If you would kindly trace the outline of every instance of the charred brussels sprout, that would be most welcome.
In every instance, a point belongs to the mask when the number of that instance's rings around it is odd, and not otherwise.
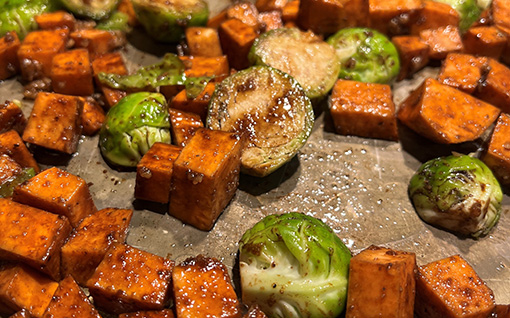
[[[97,20],[108,18],[117,6],[121,0],[61,0],[63,6],[67,8],[71,12],[77,15]]]
[[[150,36],[159,41],[166,42],[178,42],[183,37],[185,28],[191,26],[201,26],[207,23],[209,12],[206,0],[132,0],[133,5],[138,19]]]
[[[459,26],[461,31],[466,31],[480,16],[482,9],[478,5],[477,0],[435,0],[433,1],[444,3],[449,5],[458,12],[460,17],[460,21]],[[484,5],[483,2],[479,4]]]
[[[476,238],[487,234],[497,222],[500,216],[502,193],[501,187],[489,168],[481,160],[464,155],[452,155],[431,160],[422,165],[412,178],[409,187],[409,194],[417,212],[424,221],[432,225],[438,226],[456,233]]]
[[[366,28],[347,28],[339,31],[330,37],[327,42],[335,48],[337,55],[340,60],[341,66],[339,74],[339,78],[371,83],[388,83],[398,75],[400,68],[399,56],[395,46],[385,35],[374,30]]]
[[[5,180],[1,183],[0,184],[0,198],[6,198],[11,197],[13,193],[15,188],[19,185],[35,176],[35,172],[33,168],[24,168],[20,173],[7,180]]]
[[[108,113],[105,121],[100,131],[99,144],[102,155],[112,164],[125,167],[134,167],[145,153],[149,150],[152,145],[157,142],[170,143],[171,139],[169,130],[170,126],[169,118],[166,101],[163,95],[156,93],[141,92],[129,95],[124,98],[115,105]]]
[[[287,318],[302,317],[336,317],[344,310],[346,298],[348,277],[348,271],[351,255],[348,249],[331,229],[322,221],[300,213],[289,213],[281,215],[270,215],[256,224],[242,236],[239,247],[240,254],[239,258],[242,294],[242,299],[245,304],[258,304],[269,317]]]
[[[37,28],[37,25],[34,19],[35,16],[51,10],[55,9],[56,5],[54,2],[47,0],[33,0],[29,1],[15,0],[0,0],[0,37],[3,37],[8,31],[15,31],[21,39],[25,37],[27,33]]]

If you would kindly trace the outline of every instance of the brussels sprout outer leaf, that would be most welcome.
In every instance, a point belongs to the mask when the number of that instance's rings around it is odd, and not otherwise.
[[[31,31],[37,28],[37,24],[34,19],[35,16],[54,9],[56,5],[52,1],[46,0],[24,1],[5,1],[0,2],[0,37],[3,37],[8,31],[15,31],[22,40],[30,31]]]
[[[149,149],[156,142],[170,143],[170,122],[165,99],[163,95],[156,93],[141,92],[132,94],[127,96],[117,103],[108,113],[105,122],[100,131],[99,144],[101,152],[108,161],[119,166],[131,167],[135,166],[141,158]]]
[[[482,10],[478,5],[477,0],[435,0],[433,1],[444,3],[449,5],[459,13],[460,19],[459,27],[462,32],[464,32],[480,17]]]
[[[130,32],[131,28],[128,23],[129,18],[127,14],[119,11],[114,11],[109,17],[103,20],[99,21],[97,25],[96,24],[96,29],[104,30],[109,31],[117,31]]]
[[[348,275],[348,268],[351,255],[348,249],[330,228],[321,221],[312,217],[299,213],[289,213],[281,215],[270,215],[259,222],[244,234],[240,242],[240,259],[243,300],[246,303],[258,303],[263,311],[270,317],[335,317],[343,311],[345,305]]]
[[[433,224],[460,234],[475,237],[486,235],[497,222],[500,216],[502,193],[500,185],[488,167],[481,160],[464,155],[433,159],[423,164],[411,179],[409,187],[409,195],[420,217],[428,223]]]
[[[20,174],[15,176],[11,179],[4,182],[4,183],[0,184],[0,198],[4,198],[12,196],[15,187],[35,176],[35,172],[34,168],[24,168]]]
[[[63,6],[73,13],[77,15],[97,20],[108,18],[118,5],[121,0],[61,0]]]

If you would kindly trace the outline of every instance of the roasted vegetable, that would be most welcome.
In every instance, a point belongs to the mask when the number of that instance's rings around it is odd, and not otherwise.
[[[97,20],[108,18],[113,11],[117,6],[119,4],[119,0],[60,0],[64,7],[65,7],[71,12],[77,15]]]
[[[487,5],[482,2],[484,1],[470,0],[432,0],[434,1],[448,4],[458,12],[460,16],[460,22],[459,26],[461,31],[466,31],[479,17],[482,11],[478,4],[479,1],[481,6]]]
[[[115,106],[108,112],[105,122],[100,131],[99,144],[102,155],[112,164],[127,167],[134,167],[155,142],[170,143],[171,139],[169,128],[170,128],[169,118],[167,110],[167,104],[164,96],[158,93],[140,92],[126,96]]]
[[[203,26],[207,23],[209,12],[208,6],[205,0],[136,0],[131,0],[138,19],[150,36],[159,41],[166,42],[178,42],[184,35],[185,28],[189,26]]]
[[[349,264],[351,256],[350,252],[334,232],[322,221],[300,213],[289,213],[281,215],[272,215],[268,216],[256,224],[242,236],[239,246],[240,253],[239,257],[242,294],[243,303],[249,305],[258,304],[269,317],[287,318],[292,317],[336,317],[344,310],[346,298]]]
[[[431,160],[422,165],[412,178],[409,187],[409,194],[417,212],[424,221],[459,234],[476,238],[485,235],[492,229],[499,219],[501,211],[502,191],[498,182],[491,171],[481,160],[465,155],[452,155]]]
[[[35,172],[33,168],[24,168],[20,173],[7,180],[6,180],[0,184],[0,198],[6,198],[12,196],[15,187],[35,176]]]
[[[334,47],[341,64],[341,68],[338,77],[341,78],[370,83],[388,83],[398,75],[400,67],[399,56],[397,51],[394,45],[386,36],[379,32],[368,28],[344,28],[333,35],[326,41]]]
[[[34,19],[35,16],[53,9],[57,6],[52,1],[54,0],[31,0],[27,1],[19,0],[0,0],[0,37],[3,37],[8,31],[15,31],[20,38],[24,38],[27,33],[37,28],[37,24]]]
[[[128,24],[129,16],[122,12],[118,11],[114,11],[109,17],[103,20],[99,21],[96,27],[98,29],[109,31],[118,31],[129,32],[131,29],[130,25]]]

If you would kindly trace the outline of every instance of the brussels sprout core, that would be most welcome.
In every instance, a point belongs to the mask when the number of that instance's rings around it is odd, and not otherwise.
[[[476,238],[487,234],[499,220],[501,207],[502,193],[501,187],[489,168],[481,160],[465,155],[437,158],[429,161],[422,165],[412,178],[409,187],[409,194],[417,212],[424,221],[459,234],[471,236]]]
[[[244,234],[240,242],[240,267],[242,294],[242,299],[245,304],[258,304],[264,312],[270,317],[336,317],[344,310],[347,290],[348,270],[351,255],[349,250],[329,227],[321,221],[312,217],[299,213],[289,213],[281,215],[270,215],[259,222]]]

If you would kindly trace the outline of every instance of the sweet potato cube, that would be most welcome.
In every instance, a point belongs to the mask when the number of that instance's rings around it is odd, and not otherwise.
[[[180,264],[175,266],[172,275],[176,312],[178,317],[218,317],[241,318],[241,312],[239,303],[226,267],[219,261],[213,258],[200,256],[189,258]]]
[[[397,80],[401,80],[412,77],[417,72],[425,67],[429,61],[429,49],[428,45],[424,43],[416,36],[396,36],[391,39],[399,54],[400,62],[400,71]]]
[[[418,35],[422,31],[428,29],[435,29],[441,27],[445,27],[449,25],[455,26],[459,26],[460,17],[457,11],[448,4],[434,1],[430,0],[425,0],[423,6],[419,12],[417,19],[415,23],[411,24],[411,35]]]
[[[41,317],[48,306],[54,293],[58,287],[58,283],[32,269],[19,264],[3,264],[0,269],[0,314],[12,314],[23,309],[27,311],[34,317]]]
[[[16,103],[11,101],[5,101],[5,103],[0,105],[0,133],[6,132],[10,130],[14,130],[18,132],[18,133],[22,133],[25,127],[26,123],[26,119],[22,111],[20,106]]]
[[[487,150],[481,158],[494,173],[501,184],[510,184],[510,115],[506,113],[501,113],[492,134]]]
[[[267,318],[267,317],[264,312],[263,313],[257,305],[252,305],[254,306],[251,306],[243,317],[244,318]]]
[[[422,0],[369,0],[369,23],[371,27],[387,35],[401,35],[405,33],[411,24],[415,22],[417,16],[423,5]]]
[[[179,57],[185,66],[185,73],[187,77],[191,77],[214,76],[216,81],[221,81],[230,74],[229,65],[227,57],[225,55],[216,57],[185,56]]]
[[[254,3],[259,12],[279,11],[281,12],[286,4],[288,3],[288,0],[258,0]]]
[[[447,26],[445,27],[441,27],[434,29],[429,29],[421,31],[419,34],[420,39],[429,46],[429,57],[432,59],[443,59],[450,53],[459,52],[463,50],[463,45],[462,40],[460,34],[459,28],[455,26]]]
[[[283,27],[283,24],[282,15],[280,11],[273,10],[275,11],[271,11],[260,13],[259,15],[259,19],[261,24],[262,32],[267,32],[271,30],[276,29]]]
[[[21,309],[23,310],[17,312],[9,317],[10,318],[30,318],[32,317],[28,311],[24,309]]]
[[[92,63],[93,74],[97,86],[100,87],[104,95],[109,108],[113,107],[116,103],[126,96],[126,92],[121,90],[114,89],[101,84],[98,78],[98,74],[102,72],[123,75],[127,75],[128,72],[123,59],[120,53],[116,52],[112,53],[108,53],[94,59]]]
[[[83,98],[84,105],[82,114],[81,118],[82,128],[83,126],[82,133],[88,136],[92,136],[98,132],[102,126],[105,120],[106,115],[103,109],[99,105],[93,98]]]
[[[201,27],[188,27],[185,33],[189,51],[190,55],[195,56],[215,57],[223,55],[219,38],[217,30],[213,28]]]
[[[137,171],[135,191],[135,198],[145,200],[162,203],[168,203],[170,194],[171,182],[173,167],[175,161],[183,148],[177,146],[161,143],[155,143],[142,158],[137,165]]]
[[[175,316],[172,310],[170,309],[162,309],[164,310],[154,311],[140,311],[131,313],[127,313],[119,315],[119,318],[174,318]]]
[[[492,19],[494,24],[494,25],[503,27],[508,28],[510,28],[510,3],[506,0],[493,0],[491,4]]]
[[[13,159],[24,168],[28,167],[32,167],[37,174],[40,170],[40,169],[37,163],[19,135],[15,130],[11,130],[4,133],[0,134],[0,154],[5,154],[9,156]]]
[[[161,310],[169,303],[171,292],[171,278],[174,262],[170,260],[135,248],[127,245],[115,243],[110,248],[91,278],[87,281],[87,285],[96,305],[106,311],[117,314],[128,312],[146,310]]]
[[[85,49],[76,49],[57,54],[53,58],[51,73],[52,86],[54,91],[61,94],[85,96],[92,95],[94,91],[92,76],[92,71],[89,56],[89,52]]]
[[[60,253],[61,247],[71,231],[71,227],[68,221],[65,217],[57,215],[28,206],[5,199],[0,199],[0,224],[4,224],[3,229],[0,233],[0,259],[9,260],[19,260],[47,274],[52,278],[56,280],[60,280]]]
[[[488,61],[486,57],[477,57],[467,54],[452,53],[447,55],[446,59],[444,60],[438,77],[438,81],[446,85],[459,89],[464,92],[470,94],[474,93],[477,88],[482,75],[482,69],[486,68]]]
[[[128,228],[133,212],[132,210],[126,209],[105,208],[85,218],[75,229],[65,244],[62,248],[62,275],[72,275],[80,285],[85,286],[86,282],[90,278],[105,255],[110,245],[114,242],[118,242],[123,243],[127,237]]]
[[[243,69],[249,66],[248,55],[250,49],[253,43],[258,36],[257,31],[252,27],[243,23],[237,19],[229,19],[221,24],[218,30],[222,49],[228,58],[229,65],[238,70]]]
[[[60,282],[59,285],[52,298],[50,303],[42,318],[72,317],[93,318],[102,318],[73,278],[72,276],[68,276]]]
[[[15,161],[10,157],[8,155],[2,154],[4,155],[0,155],[0,186],[4,185],[3,184],[12,180],[18,175],[22,172],[22,167]]]
[[[65,11],[54,11],[56,12],[51,12],[40,14],[42,15],[35,16],[35,20],[40,30],[41,29],[59,29],[66,28],[73,32],[75,27],[76,21],[72,14]]]
[[[292,0],[285,4],[285,5],[282,10],[282,20],[286,23],[296,23],[298,18],[299,11],[300,5],[300,0]]]
[[[476,93],[477,97],[495,106],[500,108],[503,112],[510,113],[510,70],[509,68],[493,59],[489,59],[488,65],[484,79]]]
[[[71,38],[75,41],[75,47],[80,48],[86,48],[89,52],[92,59],[103,54],[110,52],[115,49],[122,46],[125,42],[125,38],[118,33],[103,30],[95,29],[81,29],[83,30],[78,30],[70,34]]]
[[[418,316],[423,318],[442,317],[448,318],[465,317],[473,318],[478,317],[489,317],[495,306],[493,293],[485,284],[476,273],[472,267],[459,255],[448,257],[419,267],[416,279],[416,292],[415,311]]]
[[[492,314],[493,315],[488,317],[503,318],[510,318],[510,305],[496,305],[492,313]]]
[[[482,56],[491,57],[498,60],[502,54],[507,42],[507,38],[496,26],[481,26],[479,27],[473,27],[467,30],[463,37],[464,51],[465,53]]]
[[[20,46],[20,42],[16,32],[12,31],[6,33],[0,40],[0,80],[3,80],[15,75],[18,73],[20,68],[18,59],[17,52]]]
[[[337,0],[333,1],[327,0],[300,0],[297,23],[303,30],[310,30],[316,33],[321,33],[332,34],[343,28],[358,26],[368,26],[368,0]]]
[[[131,26],[136,26],[139,24],[132,2],[129,0],[120,0],[117,9],[117,11],[121,12],[127,15],[128,17],[128,24]]]
[[[346,311],[346,318],[357,317],[369,318],[374,317],[413,317],[415,294],[415,281],[416,259],[415,254],[401,251],[397,251],[381,247],[371,246],[351,259],[349,267],[349,281]]]
[[[390,85],[367,83],[345,80],[338,80],[335,85],[331,97],[331,115],[333,119],[336,132],[345,135],[351,135],[392,140],[398,140],[398,135],[395,111],[395,106],[392,100],[392,95]]]
[[[29,32],[21,44],[18,51],[18,60],[20,61],[21,71],[23,79],[30,81],[43,77],[50,77],[53,58],[57,53],[65,52],[66,47],[66,43],[69,36],[69,30],[65,29],[58,29],[54,30],[44,30]]]
[[[246,1],[240,1],[229,6],[226,10],[227,15],[227,19],[237,19],[243,23],[254,28],[254,29],[258,29],[259,26],[258,11],[256,7],[253,3]]]
[[[194,113],[186,112],[170,108],[169,111],[171,125],[172,139],[173,143],[179,146],[184,147],[199,128],[203,128],[204,125],[199,115]]]
[[[174,168],[172,176],[172,188],[170,197],[169,214],[201,230],[209,230],[213,227],[214,223],[234,195],[237,188],[239,178],[241,153],[244,146],[244,139],[232,133],[203,129],[199,129],[183,149],[181,153],[174,163]]]
[[[14,201],[35,207],[53,213],[66,216],[69,220],[72,226],[76,227],[83,218],[96,212],[97,210],[92,199],[87,183],[81,178],[56,167],[53,167],[40,173],[15,189],[13,197]]]
[[[39,146],[69,154],[74,153],[77,149],[78,144],[82,129],[81,122],[81,116],[83,108],[83,101],[79,98],[75,96],[41,92],[37,96],[30,116],[22,137],[24,141]]]
[[[205,122],[207,116],[208,110],[208,106],[215,89],[215,85],[213,82],[209,82],[204,89],[196,98],[192,99],[188,99],[186,90],[180,91],[172,100],[169,107],[186,112],[194,113],[199,115],[203,122]]]

